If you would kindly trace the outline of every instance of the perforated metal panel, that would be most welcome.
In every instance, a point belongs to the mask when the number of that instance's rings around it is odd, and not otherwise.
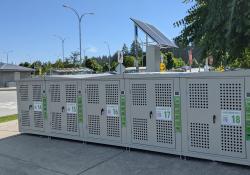
[[[242,127],[240,126],[228,126],[222,125],[221,128],[221,150],[223,151],[237,153],[242,153],[243,151],[243,140]]]
[[[67,84],[65,85],[66,95],[66,102],[69,103],[76,103],[77,91],[77,85],[75,84]]]
[[[21,126],[28,127],[30,126],[30,120],[29,111],[21,110]]]
[[[78,132],[78,127],[77,114],[67,114],[67,131],[70,132]]]
[[[171,107],[172,105],[172,84],[155,84],[155,96],[156,106],[164,106]]]
[[[140,140],[147,141],[148,139],[148,124],[147,119],[135,118],[133,118],[132,132],[132,136],[134,140],[138,140],[142,141]]]
[[[87,97],[88,103],[99,104],[99,88],[98,84],[87,84]]]
[[[118,94],[119,88],[118,84],[105,84],[106,100],[106,104],[118,104],[119,97]]]
[[[58,112],[52,112],[51,114],[52,118],[51,123],[51,128],[54,130],[58,130],[58,131],[62,130],[62,114]]]
[[[147,93],[146,84],[134,84],[133,82],[131,91],[132,95],[132,104],[136,106],[143,106],[147,105]]]
[[[32,85],[33,97],[33,101],[41,101],[42,99],[42,86],[40,85]]]
[[[42,112],[38,111],[34,111],[34,127],[37,128],[43,128],[44,126],[44,122],[42,114]]]
[[[210,148],[210,131],[209,124],[201,123],[191,123],[190,127],[191,133],[190,139],[191,147],[199,148],[203,148],[208,149]]]
[[[239,110],[240,112],[242,105],[242,84],[238,83],[220,83],[220,105],[221,109],[232,110]]]
[[[61,93],[61,89],[59,84],[51,84],[50,87],[50,96],[51,102],[61,102],[61,98],[60,93]]]
[[[22,84],[23,85],[20,85],[19,89],[20,101],[25,102],[23,101],[28,101],[29,99],[28,91],[29,87],[30,86],[26,85]]]
[[[207,109],[208,107],[208,84],[206,83],[192,83],[188,85],[189,87],[189,104],[190,108],[202,108]]]
[[[160,143],[164,143],[173,144],[173,138],[174,140],[173,131],[173,122],[171,121],[156,120],[156,132],[157,142]]]
[[[106,118],[107,124],[107,136],[112,137],[120,137],[120,118],[118,117],[113,117],[107,116],[107,120]]]
[[[94,135],[100,135],[100,128],[101,130],[100,123],[100,117],[95,115],[88,115],[88,130],[89,134]]]

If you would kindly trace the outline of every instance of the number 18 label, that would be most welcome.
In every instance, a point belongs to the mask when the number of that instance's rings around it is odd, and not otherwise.
[[[222,110],[221,113],[221,123],[224,125],[235,125],[240,126],[241,124],[241,111],[227,110]]]

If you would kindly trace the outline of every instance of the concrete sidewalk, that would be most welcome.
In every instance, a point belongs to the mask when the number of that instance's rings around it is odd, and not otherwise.
[[[197,159],[181,160],[178,156],[135,150],[129,152],[124,150],[123,148],[94,144],[84,144],[80,142],[58,139],[49,139],[46,137],[27,135],[16,135],[4,139],[0,139],[0,175],[100,175],[181,175],[218,175],[222,174],[229,175],[250,175],[250,167],[236,165],[209,161]],[[13,126],[14,123],[9,123],[1,129],[9,131],[8,126]],[[10,129],[11,132],[15,130]]]
[[[11,136],[13,136],[19,134],[18,129],[18,121],[16,120],[15,120],[8,122],[4,123],[0,123],[0,139],[5,138]]]

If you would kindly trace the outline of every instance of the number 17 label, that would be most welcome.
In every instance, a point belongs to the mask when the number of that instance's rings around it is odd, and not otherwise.
[[[222,110],[221,113],[221,123],[224,125],[235,125],[240,126],[241,124],[241,111],[227,110]]]
[[[171,107],[156,107],[156,119],[159,120],[172,120],[171,113]]]

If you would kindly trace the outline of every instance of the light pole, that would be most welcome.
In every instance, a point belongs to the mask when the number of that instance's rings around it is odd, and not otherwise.
[[[110,71],[111,66],[110,59],[111,59],[110,48],[109,44],[106,40],[104,43],[105,43],[108,49],[109,53],[109,73]]]
[[[9,53],[12,53],[14,51],[10,50],[3,53],[7,54],[6,55],[7,63],[8,65],[9,57]]]
[[[94,13],[84,13],[80,15],[79,14],[75,9],[69,6],[65,5],[62,6],[65,8],[67,8],[73,11],[76,16],[77,16],[79,28],[79,40],[80,54],[80,64],[82,63],[81,50],[81,44],[82,46],[81,37],[81,24],[82,18],[86,16],[87,15],[94,15]]]
[[[64,43],[66,39],[67,38],[64,38],[58,35],[54,35],[54,37],[59,38],[57,39],[61,40],[62,44],[62,57],[64,63],[64,57],[65,59],[64,54]]]

